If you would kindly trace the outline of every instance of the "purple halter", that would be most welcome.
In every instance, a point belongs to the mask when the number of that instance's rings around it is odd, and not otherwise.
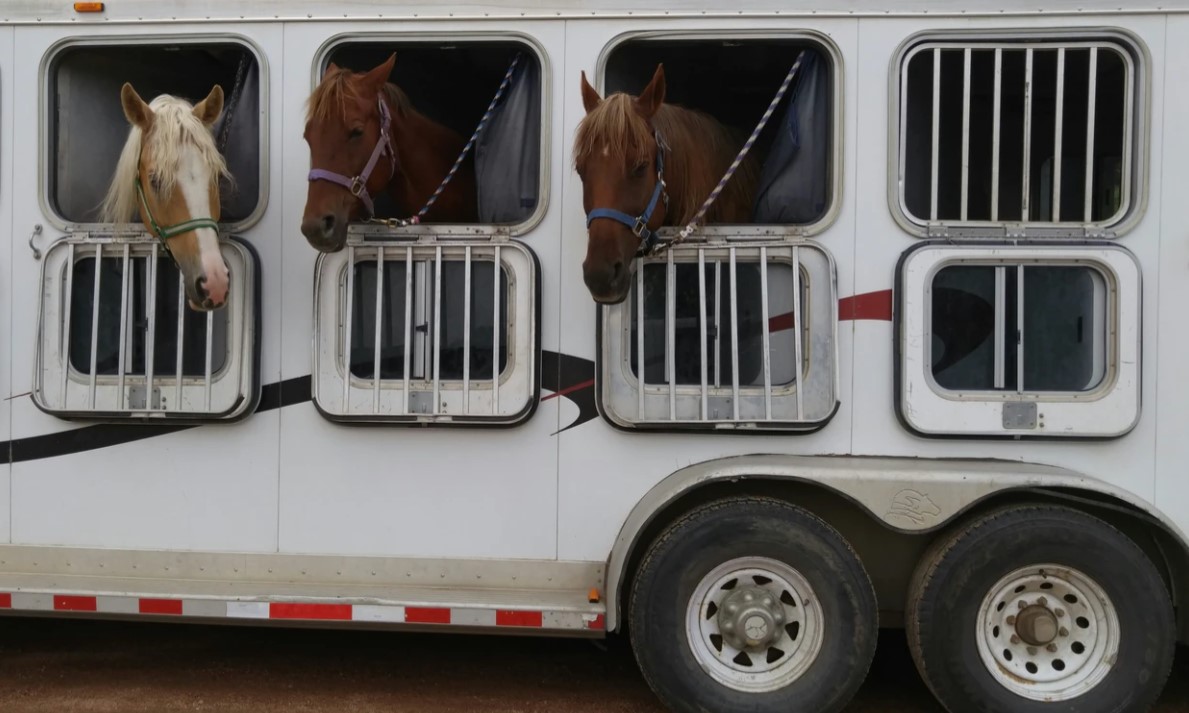
[[[308,181],[325,180],[340,185],[348,189],[350,193],[362,201],[370,216],[375,213],[373,201],[365,186],[381,155],[388,154],[390,159],[390,179],[395,172],[396,164],[396,157],[392,147],[389,133],[390,123],[390,112],[381,97],[378,102],[381,119],[380,136],[368,162],[360,174],[352,178],[322,169],[312,169],[308,175]]]

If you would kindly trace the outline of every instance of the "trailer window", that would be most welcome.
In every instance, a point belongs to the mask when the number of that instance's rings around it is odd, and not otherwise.
[[[324,416],[333,420],[431,424],[470,423],[519,423],[532,413],[538,389],[538,272],[534,256],[523,245],[477,240],[445,244],[350,244],[343,252],[320,255],[317,270],[316,301],[315,402]]]
[[[74,223],[96,223],[101,203],[130,127],[121,107],[120,90],[129,81],[146,102],[165,92],[194,102],[202,100],[217,83],[224,91],[224,112],[211,128],[235,181],[221,181],[221,222],[240,227],[263,206],[260,176],[268,138],[262,127],[260,63],[248,45],[231,40],[203,42],[181,41],[134,41],[106,44],[91,41],[65,46],[52,57],[47,76],[48,117],[47,204],[63,220]],[[139,217],[132,215],[127,222],[139,224]]]
[[[834,349],[836,314],[832,267],[827,256],[818,246],[773,244],[728,247],[678,246],[637,266],[633,291],[621,305],[601,307],[600,331],[601,409],[614,424],[635,428],[751,428],[794,431],[820,427],[832,414],[836,403]]]
[[[223,241],[222,252],[231,272],[231,289],[223,307],[213,312],[197,312],[188,306],[178,272],[153,237],[127,238],[117,243],[81,236],[58,241],[45,253],[43,265],[34,401],[44,411],[61,417],[150,422],[166,419],[195,422],[236,420],[252,412],[259,397],[258,289],[260,269],[251,250],[236,237]]]
[[[791,32],[787,37],[718,37],[698,39],[649,36],[630,39],[615,45],[606,55],[602,95],[621,91],[636,95],[647,85],[660,63],[665,73],[665,102],[705,113],[734,132],[737,141],[731,150],[732,158],[755,127],[800,53],[805,52],[802,66],[749,153],[748,160],[755,159],[755,187],[749,197],[749,216],[745,223],[794,226],[801,235],[819,231],[829,223],[840,191],[838,105],[842,85],[834,62],[835,55],[822,36]],[[735,181],[745,180],[742,174],[736,174]]]
[[[1118,435],[1129,428],[1138,414],[1138,271],[1131,255],[1107,247],[1030,249],[1008,246],[995,250],[946,246],[911,252],[903,264],[900,320],[900,410],[906,421],[922,432],[994,435]]]
[[[405,93],[415,110],[456,134],[460,148],[474,133],[516,57],[520,56],[499,101],[494,105],[483,130],[474,143],[461,169],[475,171],[474,220],[450,220],[445,223],[513,226],[521,232],[545,210],[548,133],[540,118],[548,97],[543,89],[541,60],[532,45],[513,39],[480,39],[457,36],[437,38],[428,35],[420,38],[353,38],[338,42],[320,58],[317,77],[330,62],[355,71],[365,71],[384,63],[395,51],[396,59],[390,80]],[[406,219],[417,213],[424,204],[401,206],[385,193],[374,197],[377,217]],[[447,175],[419,175],[420,182],[436,187]],[[442,222],[431,207],[423,219],[427,225]],[[445,165],[451,165],[457,155],[451,152]]]
[[[1118,227],[1135,212],[1143,182],[1142,144],[1144,105],[1141,53],[1120,37],[1057,36],[964,39],[946,36],[920,36],[904,52],[899,63],[897,123],[899,130],[895,184],[899,186],[896,210],[917,230],[932,227],[1008,228],[1016,233],[1040,229],[1081,236]]]

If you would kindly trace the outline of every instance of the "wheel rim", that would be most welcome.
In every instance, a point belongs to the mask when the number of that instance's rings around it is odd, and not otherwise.
[[[1101,682],[1117,659],[1120,639],[1120,627],[1115,607],[1100,585],[1080,571],[1056,564],[1043,564],[1019,569],[1005,576],[991,588],[980,606],[976,631],[979,655],[987,669],[997,682],[1018,695],[1036,701],[1063,701],[1083,695]]]
[[[760,557],[746,557],[726,562],[706,574],[697,585],[687,605],[686,627],[689,644],[700,666],[717,681],[738,691],[761,692],[779,689],[801,676],[816,659],[821,649],[823,615],[820,603],[807,580],[793,568],[777,560]]]

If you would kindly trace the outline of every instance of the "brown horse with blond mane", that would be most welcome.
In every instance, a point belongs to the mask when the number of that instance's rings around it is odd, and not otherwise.
[[[400,215],[412,215],[424,205],[449,171],[466,141],[461,135],[417,111],[404,91],[388,80],[395,63],[395,52],[382,64],[366,72],[354,72],[331,63],[309,99],[304,137],[310,149],[311,162],[310,181],[301,229],[311,246],[323,252],[337,252],[345,245],[348,222],[375,215],[373,196],[388,193]],[[449,185],[442,192],[429,214],[434,222],[473,222],[478,218],[473,158],[468,156]]]
[[[688,224],[729,167],[744,141],[708,114],[665,103],[664,65],[658,65],[651,81],[637,97],[618,92],[603,99],[581,74],[581,91],[586,114],[577,129],[573,151],[575,168],[582,182],[584,209],[588,216],[588,246],[583,268],[585,283],[595,301],[611,305],[624,301],[631,286],[629,264],[658,227]],[[760,168],[749,154],[706,215],[705,222],[749,223]]]

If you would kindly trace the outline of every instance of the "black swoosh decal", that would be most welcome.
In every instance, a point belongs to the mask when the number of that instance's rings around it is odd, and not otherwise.
[[[195,424],[154,424],[98,423],[67,431],[0,442],[0,464],[23,462],[96,450],[199,427]],[[557,433],[597,418],[593,391],[594,361],[546,350],[542,354],[542,387],[553,392],[543,399],[563,396],[579,407],[579,417]],[[254,414],[311,401],[311,376],[305,375],[262,386],[260,400]]]

